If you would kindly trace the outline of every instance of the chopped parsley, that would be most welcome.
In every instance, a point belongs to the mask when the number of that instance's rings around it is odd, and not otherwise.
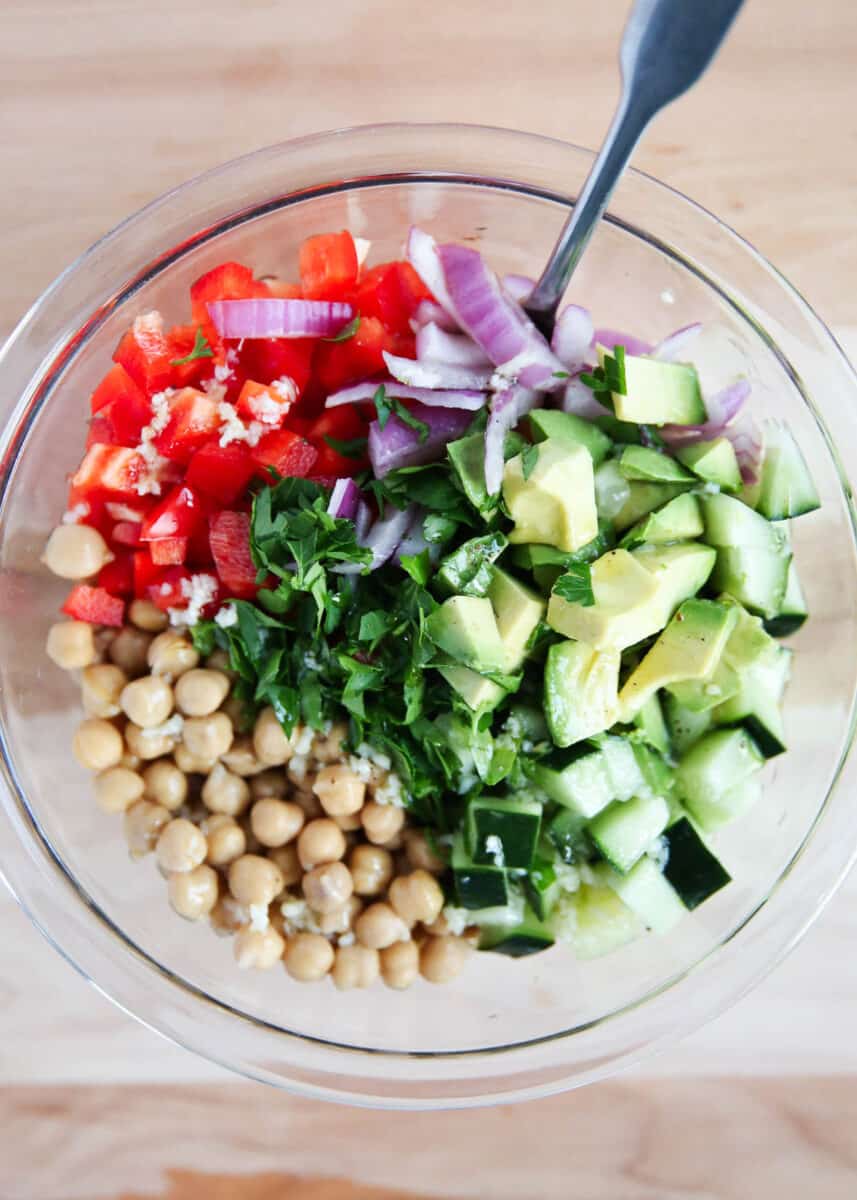
[[[329,435],[324,435],[324,441],[333,450],[344,457],[358,459],[363,458],[368,444],[368,438],[364,436],[348,440],[341,440]]]
[[[326,342],[340,343],[350,339],[358,332],[361,322],[361,316],[358,314],[339,331],[336,335],[321,339]]]
[[[626,353],[623,345],[615,345],[613,351],[613,355],[605,355],[603,365],[595,368],[592,373],[581,373],[580,380],[596,394],[606,393],[627,394],[627,387],[625,371],[625,361]]]
[[[380,430],[384,430],[391,416],[395,415],[402,423],[416,432],[420,443],[424,443],[428,438],[430,431],[429,426],[411,413],[398,398],[388,396],[385,388],[382,384],[377,390],[373,398]]]
[[[552,590],[554,594],[571,603],[578,603],[586,607],[594,605],[595,601],[592,585],[590,564],[586,562],[570,563],[565,571],[555,582]]]
[[[194,345],[191,351],[185,356],[171,361],[169,365],[174,366],[185,365],[197,360],[207,358],[213,357],[214,352],[206,338],[201,327],[196,327]]]

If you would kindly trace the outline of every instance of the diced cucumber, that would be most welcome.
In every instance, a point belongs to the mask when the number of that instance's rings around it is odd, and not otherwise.
[[[726,492],[738,492],[742,485],[741,474],[733,446],[727,438],[720,437],[710,441],[697,443],[677,450],[677,458],[688,467],[702,480],[716,485]]]
[[[555,802],[571,810],[577,816],[585,819],[593,816],[607,806],[614,797],[614,789],[605,758],[598,743],[586,741],[564,751],[557,751],[540,760],[534,770],[535,783]]]
[[[620,652],[613,649],[597,650],[581,641],[565,641],[550,645],[547,654],[544,677],[544,706],[551,736],[556,746],[565,747],[604,731],[616,722],[618,707],[617,701]]]
[[[574,916],[574,928],[572,942],[576,956],[580,959],[589,960],[612,952],[636,938],[643,931],[639,919],[611,888],[604,885],[583,884],[573,898]]]
[[[634,740],[631,745],[643,780],[643,785],[637,789],[640,795],[647,795],[651,794],[667,797],[674,786],[674,774],[672,769],[658,750],[645,742]]]
[[[548,949],[554,942],[554,937],[548,926],[530,908],[525,908],[523,918],[519,924],[510,927],[502,926],[483,925],[480,937],[479,949],[504,954],[511,957],[523,957]]]
[[[523,880],[524,892],[538,920],[546,920],[553,908],[560,893],[560,888],[553,862],[537,854],[529,871]]]
[[[705,832],[715,831],[742,817],[759,802],[762,792],[762,782],[756,777],[750,777],[717,795],[699,797],[693,802],[685,800],[685,808]]]
[[[469,802],[467,818],[467,849],[474,864],[493,864],[498,867],[528,869],[532,861],[540,830],[542,808],[538,801],[523,799],[502,799],[481,797]]]
[[[686,908],[692,910],[731,881],[731,876],[708,848],[687,818],[682,818],[668,828],[664,836],[668,846],[668,856],[663,875],[673,887]]]
[[[657,695],[652,695],[639,710],[634,718],[634,722],[649,743],[664,755],[668,755],[670,751],[670,738],[660,701]]]
[[[649,856],[643,856],[626,875],[621,875],[611,868],[605,866],[597,868],[598,875],[605,884],[613,889],[623,902],[642,920],[646,927],[659,934],[666,933],[680,921],[687,911],[678,894],[654,861]]]
[[[645,790],[645,781],[632,742],[626,737],[609,735],[601,739],[601,746],[612,788],[612,800],[625,801],[638,794],[641,790]]]
[[[738,796],[741,787],[763,764],[763,756],[745,729],[719,729],[707,734],[694,745],[680,761],[676,774],[677,787],[689,812],[706,829],[713,829],[727,823],[747,807],[751,794]]]
[[[593,423],[573,414],[551,409],[537,409],[528,414],[534,442],[539,442],[550,438],[567,445],[583,445],[589,452],[596,466],[604,460],[609,452],[612,444],[610,438]]]
[[[705,526],[704,541],[715,547],[754,547],[775,552],[782,550],[785,537],[782,530],[736,498],[720,494],[699,496]]]
[[[807,619],[808,612],[795,561],[793,557],[789,565],[785,592],[778,614],[765,621],[765,627],[768,633],[777,638],[787,637],[798,630]]]
[[[791,652],[784,647],[777,646],[774,653],[761,656],[752,664],[744,668],[738,676],[738,687],[730,698],[715,708],[712,715],[716,724],[726,725],[739,723],[743,724],[764,756],[768,759],[786,751],[785,734],[780,705],[790,672]]]
[[[576,864],[591,851],[591,843],[584,829],[584,818],[571,809],[564,808],[551,821],[547,830],[548,841],[556,850],[561,861],[568,865]]]
[[[622,474],[627,480],[660,483],[694,483],[694,475],[673,458],[656,450],[641,446],[628,446],[623,450],[619,459],[619,467]]]
[[[616,801],[590,821],[588,828],[590,836],[606,860],[620,873],[625,874],[629,871],[666,827],[669,817],[669,808],[664,797],[653,795],[644,797],[639,796],[624,802]]]
[[[730,698],[739,690],[740,682],[739,677],[733,668],[721,659],[710,676],[702,679],[681,681],[668,685],[668,691],[680,705],[689,710],[699,713],[707,712]]]
[[[769,619],[777,616],[782,606],[786,589],[791,554],[783,547],[778,550],[772,550],[757,546],[718,547],[716,564],[711,576],[711,584],[714,589],[727,592],[751,611]]]
[[[677,756],[681,757],[713,726],[713,719],[708,711],[698,711],[688,708],[681,704],[675,696],[668,691],[663,698],[664,713],[673,751]]]
[[[700,507],[696,496],[691,493],[684,493],[671,500],[662,508],[650,513],[628,531],[622,539],[620,545],[625,548],[632,549],[647,542],[654,544],[694,539],[700,537],[704,530]]]
[[[765,451],[761,475],[761,486],[756,510],[770,520],[778,521],[803,515],[820,507],[820,499],[806,461],[789,428],[782,422],[766,421],[765,426]]]
[[[461,907],[474,910],[486,908],[503,907],[509,903],[510,896],[508,880],[505,870],[496,867],[473,863],[465,848],[463,836],[459,834],[454,838],[452,854],[452,865],[455,890],[458,903]]]
[[[616,459],[608,459],[597,468],[595,475],[596,505],[599,517],[614,524],[617,530],[627,529],[651,511],[662,507],[676,496],[688,488],[688,484],[660,483],[648,483],[626,480]]]

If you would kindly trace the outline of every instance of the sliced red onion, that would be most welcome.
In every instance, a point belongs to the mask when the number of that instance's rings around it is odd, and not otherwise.
[[[358,501],[356,513],[354,519],[356,540],[362,545],[372,522],[372,512],[365,500],[361,497]]]
[[[396,560],[400,562],[403,557],[413,557],[427,550],[429,554],[430,561],[436,561],[440,553],[440,546],[436,544],[431,544],[426,540],[423,527],[426,511],[423,507],[417,506],[411,523],[395,554]]]
[[[348,303],[296,299],[263,298],[253,299],[213,301],[206,306],[219,336],[234,339],[320,337],[335,336],[354,318],[354,308]]]
[[[598,401],[593,391],[577,377],[573,377],[567,382],[563,395],[561,405],[562,410],[566,412],[588,420],[593,420],[608,414],[608,410]]]
[[[535,280],[525,275],[512,273],[504,276],[502,280],[502,286],[507,295],[518,304],[523,304],[535,287]]]
[[[452,302],[448,291],[440,261],[437,246],[433,237],[416,226],[411,226],[406,247],[407,258],[430,292],[441,309],[445,311],[448,317],[454,315]]]
[[[354,517],[360,500],[360,490],[352,478],[339,478],[334,485],[327,510],[328,514],[336,518],[350,519]]]
[[[409,387],[437,390],[485,390],[490,386],[492,374],[490,370],[482,370],[456,365],[437,363],[423,363],[384,351],[383,356],[388,369],[395,380]]]
[[[353,385],[330,395],[325,404],[325,408],[334,408],[349,404],[371,401],[380,386],[384,387],[386,395],[398,399],[408,399],[420,402],[432,407],[447,408],[456,408],[473,412],[483,407],[488,399],[484,392],[472,389],[440,390],[407,386],[396,381],[376,380]]]
[[[490,369],[492,365],[480,347],[466,335],[449,333],[433,322],[429,322],[417,331],[416,342],[417,359],[423,362],[450,364],[475,368]]]
[[[655,346],[651,353],[653,357],[663,361],[675,361],[698,336],[702,329],[702,324],[697,322],[681,328],[672,333]]]
[[[694,444],[699,441],[712,440],[726,433],[727,428],[743,407],[749,397],[751,389],[748,380],[740,380],[705,400],[708,419],[705,423],[687,426],[668,424],[659,428],[659,434],[668,445],[677,446]]]
[[[723,434],[731,441],[741,473],[744,484],[752,485],[758,482],[764,449],[763,433],[750,412],[745,408],[734,421],[723,430]]]
[[[368,570],[374,571],[387,562],[396,550],[413,522],[416,505],[409,505],[404,511],[389,507],[383,516],[379,518],[371,528],[365,541],[366,548],[372,551],[373,558]]]
[[[594,331],[591,315],[588,310],[579,306],[570,304],[559,313],[551,340],[551,346],[554,352],[567,369],[571,371],[581,366],[586,360],[588,351],[591,345]]]
[[[432,323],[449,332],[458,332],[459,328],[454,318],[444,309],[433,301],[429,300],[421,300],[411,321],[411,325],[415,332],[427,324]]]
[[[434,408],[416,403],[410,410],[414,416],[429,427],[429,435],[423,442],[419,441],[418,433],[394,415],[390,417],[382,431],[377,421],[372,422],[369,429],[369,455],[376,478],[381,478],[394,469],[425,464],[440,457],[448,442],[462,436],[473,419],[471,413],[458,409]]]
[[[501,489],[504,463],[504,445],[506,434],[518,424],[522,417],[534,407],[538,399],[538,394],[534,391],[515,385],[494,395],[485,435],[485,461],[484,465],[486,488],[489,495],[496,495]]]
[[[651,344],[623,331],[605,328],[595,330],[592,339],[592,346],[600,345],[610,351],[620,344],[624,347],[627,353],[633,356],[641,356],[650,354],[653,348]]]

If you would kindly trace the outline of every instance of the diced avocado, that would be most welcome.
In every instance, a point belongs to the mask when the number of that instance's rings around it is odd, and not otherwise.
[[[517,455],[506,463],[503,476],[503,496],[514,525],[508,539],[513,543],[544,543],[568,552],[579,550],[598,534],[598,521],[595,502],[593,463],[589,452],[581,445],[565,445],[551,438],[537,445],[537,461],[525,470],[523,455]]]
[[[624,360],[625,394],[612,392],[615,415],[621,420],[658,425],[667,424],[698,424],[707,420],[697,372],[693,366],[677,363],[665,362],[645,357],[626,355]],[[599,345],[597,349],[600,363],[603,368],[605,356],[611,353]]]
[[[591,566],[591,581],[595,604],[587,606],[566,600],[557,594],[552,594],[548,607],[547,622],[553,629],[569,638],[588,643],[595,649],[623,649],[660,630],[666,622],[657,581],[653,574],[627,550],[613,550],[602,556]]]
[[[479,946],[480,950],[504,954],[511,957],[521,957],[544,951],[554,944],[554,937],[548,925],[529,907],[525,907],[522,920],[514,926],[492,925],[482,925]]]
[[[721,657],[710,675],[700,679],[677,681],[667,686],[667,690],[683,708],[698,713],[706,712],[713,709],[731,697],[739,690],[740,682],[736,671]]]
[[[634,559],[651,573],[655,579],[663,609],[662,621],[658,628],[662,628],[683,601],[694,596],[704,586],[712,572],[715,562],[715,553],[710,547],[694,542],[683,542],[667,545],[644,545],[631,552]]]
[[[487,711],[495,708],[508,693],[498,684],[486,678],[469,668],[457,665],[448,665],[437,668],[443,677],[473,711]]]
[[[741,788],[760,767],[764,760],[752,738],[742,729],[719,729],[704,735],[683,757],[676,771],[676,783],[688,811],[704,829],[714,829],[731,820],[745,809],[749,793],[742,793]]]
[[[488,495],[484,474],[485,440],[484,434],[476,433],[447,444],[447,453],[466,497],[476,509],[486,515],[496,510],[496,498]],[[518,453],[526,443],[521,436],[513,432],[507,434],[504,446],[504,455],[506,459]]]
[[[595,474],[596,507],[600,518],[613,524],[617,530],[627,529],[647,514],[662,507],[689,487],[687,483],[654,483],[628,480],[622,474],[618,460],[609,459],[600,465]]]
[[[655,747],[661,754],[666,755],[670,754],[670,737],[663,713],[660,701],[657,695],[653,695],[641,706],[635,715],[634,722],[649,744]]]
[[[765,423],[765,453],[762,468],[757,511],[767,518],[776,521],[797,517],[820,507],[820,499],[806,461],[789,428],[783,423],[770,421]]]
[[[675,696],[669,691],[664,694],[663,703],[664,712],[673,752],[681,758],[712,726],[714,720],[708,711],[696,711],[682,705]]]
[[[599,850],[614,869],[623,874],[627,873],[666,827],[669,819],[669,808],[664,797],[653,795],[646,797],[635,797],[624,802],[616,801],[589,823],[588,831]]]
[[[504,869],[491,865],[475,864],[467,853],[462,834],[457,834],[453,840],[452,859],[453,878],[457,901],[461,907],[473,910],[505,906],[509,903],[510,895],[507,875]]]
[[[528,869],[532,861],[539,835],[542,812],[542,805],[536,800],[481,797],[471,801],[468,807],[466,844],[473,862],[479,864],[490,863],[510,869]]]
[[[544,698],[546,715],[552,739],[557,746],[565,747],[608,729],[616,720],[620,651],[613,649],[596,651],[588,644],[576,640],[551,644],[546,657]]]
[[[629,530],[622,539],[620,546],[631,549],[644,543],[659,544],[670,542],[695,539],[702,535],[704,528],[699,504],[696,496],[690,493],[684,493],[667,502],[664,507],[649,514]]]
[[[506,653],[491,603],[487,597],[454,596],[444,602],[425,619],[426,633],[437,646],[463,665],[478,671],[490,671],[501,672],[505,670]]]
[[[735,608],[709,600],[692,598],[681,604],[657,640],[625,683],[619,696],[621,719],[626,722],[632,720],[637,711],[660,689],[682,680],[707,678],[714,670],[737,619]]]
[[[680,921],[687,911],[678,894],[651,857],[643,856],[627,874],[623,875],[605,865],[595,868],[599,881],[612,888],[624,903],[642,920],[646,927],[659,934],[666,933]]]
[[[625,478],[632,481],[663,483],[694,483],[694,475],[673,458],[654,449],[641,446],[628,446],[623,450],[619,459],[620,471]]]
[[[612,888],[598,884],[582,884],[574,898],[575,917],[573,947],[577,958],[588,960],[613,952],[638,936],[643,930],[638,918],[620,899]],[[558,934],[555,918],[550,924]]]
[[[483,536],[472,538],[462,544],[452,553],[443,558],[438,565],[435,580],[444,592],[480,596],[487,595],[492,579],[492,566],[507,547],[508,541],[504,535],[498,531]]]
[[[518,581],[501,569],[494,566],[491,571],[491,580],[486,594],[492,604],[500,637],[504,647],[504,671],[513,672],[521,666],[526,655],[529,640],[544,616],[546,609],[544,601],[531,589]]]
[[[795,559],[793,557],[789,565],[785,593],[777,615],[765,621],[765,628],[773,637],[780,638],[786,637],[797,631],[807,619],[808,611],[799,577]]]
[[[710,441],[700,442],[694,445],[678,449],[676,453],[677,458],[694,472],[700,479],[717,485],[725,492],[738,492],[742,485],[741,475],[734,449],[730,441],[722,436]]]
[[[664,874],[687,909],[692,910],[731,881],[730,875],[704,843],[688,818],[682,818],[668,828],[664,836],[666,841],[668,854]]]
[[[614,787],[607,768],[606,760],[599,745],[593,742],[585,742],[565,751],[558,751],[542,759],[534,769],[534,781],[554,801],[573,812],[580,822],[595,815],[608,805],[614,797]]]
[[[605,459],[611,448],[611,439],[593,423],[573,414],[551,409],[537,409],[528,414],[534,441],[539,442],[550,439],[565,445],[582,445],[588,450],[596,466]]]
[[[609,523],[601,522],[595,538],[577,551],[568,553],[551,546],[540,544],[527,544],[513,547],[510,552],[511,562],[517,567],[530,570],[545,566],[554,566],[565,568],[574,563],[581,562],[592,562],[611,548],[615,541],[612,528]]]

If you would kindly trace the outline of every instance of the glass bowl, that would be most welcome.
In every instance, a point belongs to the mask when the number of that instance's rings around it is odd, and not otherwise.
[[[216,169],[157,200],[95,245],[48,289],[9,339],[0,362],[4,418],[0,512],[0,729],[3,776],[0,861],[10,887],[43,933],[102,993],[155,1030],[244,1075],[317,1097],[403,1108],[471,1105],[543,1095],[600,1078],[705,1022],[743,994],[795,944],[842,880],[857,847],[852,741],[857,670],[857,581],[853,500],[836,451],[856,447],[857,379],[822,322],[776,271],[722,223],[675,192],[637,172],[626,175],[571,287],[571,297],[593,309],[597,324],[627,329],[654,341],[691,320],[706,323],[697,354],[706,386],[716,387],[745,372],[753,379],[755,412],[788,419],[813,471],[824,507],[794,524],[794,544],[812,616],[792,642],[797,654],[785,712],[791,751],[768,766],[764,799],[749,816],[713,839],[735,881],[663,939],[649,936],[603,959],[579,964],[563,947],[524,961],[480,954],[453,986],[339,994],[332,986],[294,984],[283,971],[241,972],[234,967],[229,943],[174,916],[152,859],[130,865],[118,821],[95,809],[89,777],[71,759],[70,742],[80,715],[76,686],[45,657],[44,640],[65,590],[38,562],[45,540],[64,509],[66,478],[81,456],[90,393],[133,315],[154,307],[183,320],[190,281],[221,260],[237,259],[287,278],[294,273],[297,246],[310,233],[343,227],[372,240],[372,262],[396,256],[412,221],[443,239],[477,244],[498,271],[538,272],[591,164],[590,152],[544,138],[484,127],[392,125],[339,131],[265,149]]]

